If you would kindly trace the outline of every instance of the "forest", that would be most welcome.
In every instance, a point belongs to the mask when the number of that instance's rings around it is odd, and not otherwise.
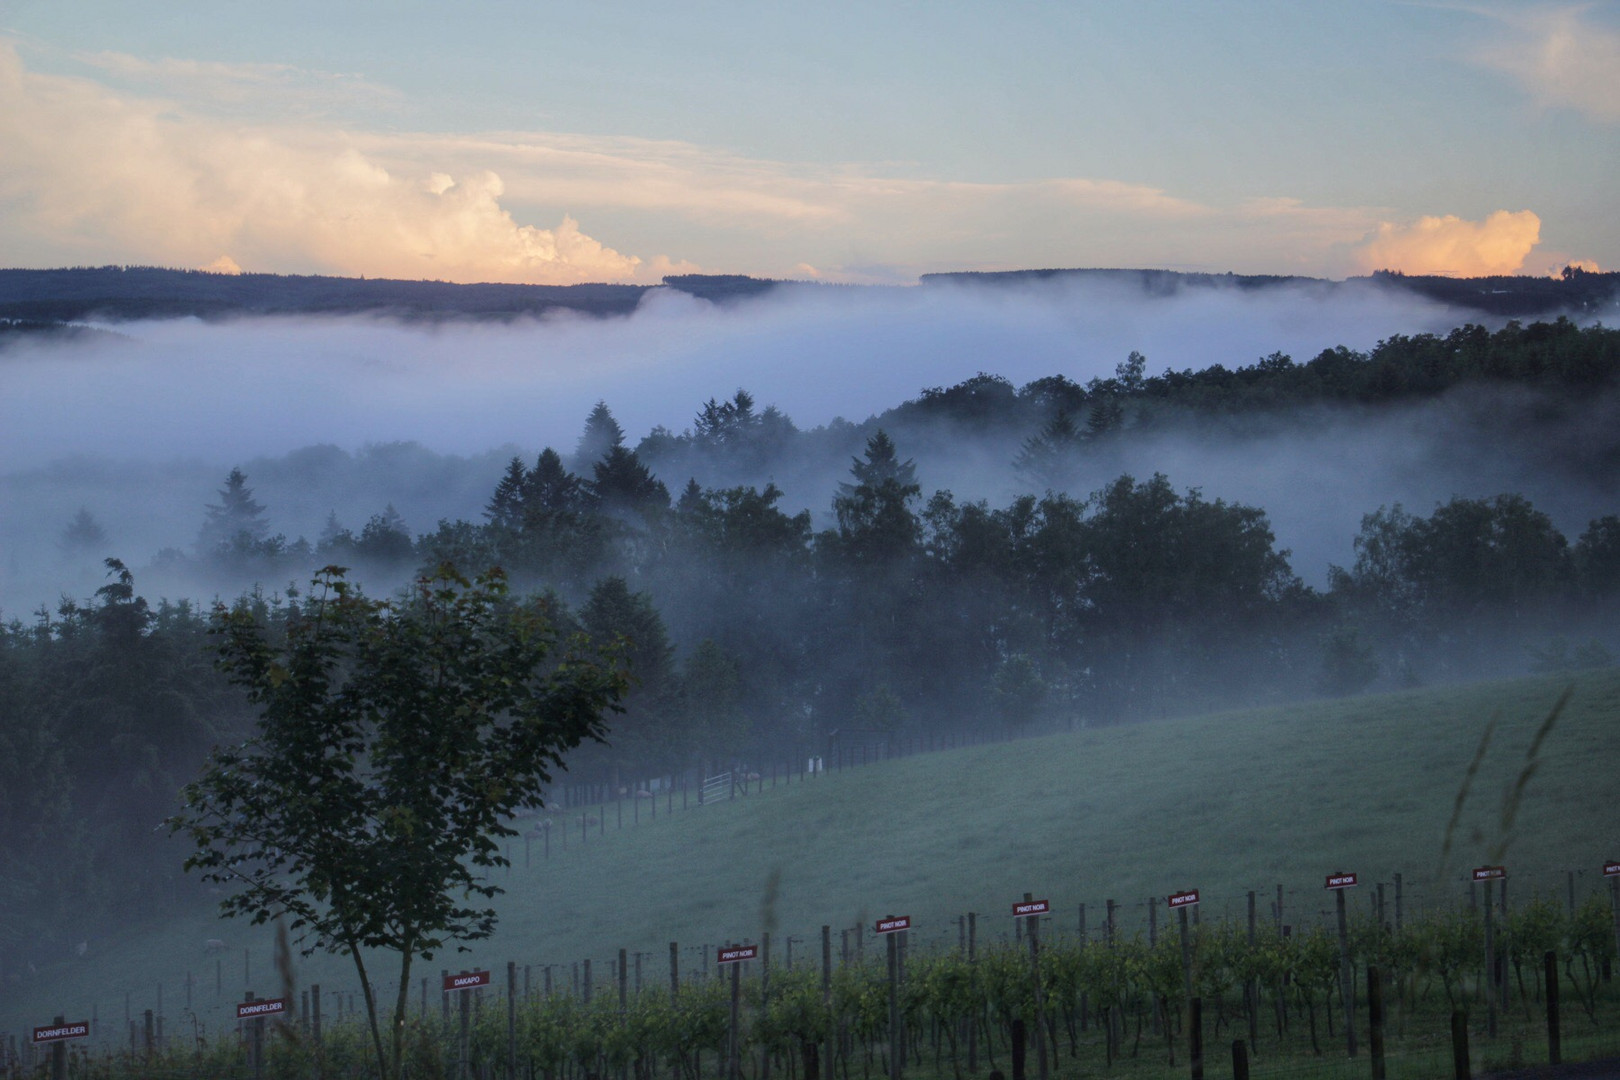
[[[0,894],[0,954],[11,959],[65,948],[61,927],[155,909],[187,890],[157,828],[212,746],[242,739],[252,716],[214,666],[207,604],[143,596],[140,576],[180,571],[273,625],[298,615],[307,580],[322,566],[341,565],[369,592],[384,593],[447,561],[469,575],[500,566],[520,595],[542,595],[560,629],[623,645],[635,683],[606,743],[581,749],[570,762],[571,776],[623,785],[642,777],[813,752],[835,731],[870,741],[988,729],[1017,734],[1512,673],[1608,666],[1619,647],[1620,503],[1568,536],[1522,494],[1452,499],[1434,507],[1366,506],[1350,565],[1330,568],[1324,588],[1308,585],[1274,537],[1266,507],[1208,498],[1162,474],[1120,475],[1084,494],[1069,491],[1082,463],[1107,460],[1112,442],[1148,431],[1265,423],[1328,406],[1383,407],[1487,385],[1532,394],[1543,411],[1612,390],[1620,364],[1620,331],[1562,321],[1389,338],[1367,353],[1332,348],[1303,363],[1277,353],[1246,367],[1149,374],[1140,353],[1083,386],[1059,374],[1017,387],[994,374],[932,389],[859,425],[842,422],[807,430],[744,391],[702,403],[686,430],[655,429],[632,447],[606,402],[592,410],[576,445],[511,460],[478,520],[447,520],[416,534],[390,509],[352,530],[335,515],[315,540],[276,533],[247,473],[233,468],[206,509],[192,550],[166,549],[141,568],[85,510],[64,526],[62,548],[106,569],[101,589],[0,625]],[[924,486],[931,447],[1011,444],[1027,491],[997,505]],[[791,475],[790,463],[851,445],[846,472],[823,518],[783,509],[784,490],[759,475]],[[1620,441],[1586,444],[1572,468],[1620,476]]]

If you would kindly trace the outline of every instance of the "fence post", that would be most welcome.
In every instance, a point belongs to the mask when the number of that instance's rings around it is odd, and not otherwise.
[[[1556,952],[1548,951],[1544,953],[1546,1017],[1548,1037],[1549,1065],[1561,1065],[1561,1040],[1559,1006],[1559,977]]]
[[[1467,1023],[1467,1013],[1459,1009],[1453,1011],[1451,1021],[1454,1076],[1455,1080],[1471,1080]]]
[[[1232,1042],[1233,1080],[1249,1080],[1249,1061],[1247,1045],[1242,1039]]]

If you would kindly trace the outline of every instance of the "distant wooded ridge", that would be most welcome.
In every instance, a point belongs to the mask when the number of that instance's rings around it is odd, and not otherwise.
[[[542,285],[478,284],[255,273],[233,275],[163,268],[106,266],[40,270],[0,269],[0,329],[16,333],[92,318],[115,320],[187,317],[214,318],[253,315],[382,313],[420,319],[509,319],[564,310],[596,315],[629,314],[648,290],[665,286],[713,301],[736,302],[781,289],[869,289],[881,286],[841,286],[730,275],[673,275],[660,286],[615,284]],[[1310,288],[1328,292],[1374,286],[1403,290],[1459,308],[1507,318],[1596,313],[1620,300],[1620,273],[1593,273],[1572,269],[1557,277],[1502,276],[1479,278],[1416,276],[1385,272],[1342,281],[1290,276],[1193,273],[1165,270],[1097,269],[1046,269],[988,272],[960,272],[922,275],[921,287],[960,285],[1005,286],[1057,280],[1130,286],[1152,296],[1169,296],[1185,289],[1236,288],[1248,291],[1280,287]]]

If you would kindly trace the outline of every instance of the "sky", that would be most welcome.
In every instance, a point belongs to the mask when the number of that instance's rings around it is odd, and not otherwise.
[[[234,270],[541,283],[656,280],[678,271],[900,284],[940,270],[1119,266],[1343,277],[1380,269],[1459,274],[1555,272],[1565,265],[1620,267],[1614,167],[1620,160],[1620,0],[1575,4],[1085,2],[830,0],[806,3],[620,0],[444,4],[282,0],[246,6],[189,0],[0,0],[0,267],[143,264]]]

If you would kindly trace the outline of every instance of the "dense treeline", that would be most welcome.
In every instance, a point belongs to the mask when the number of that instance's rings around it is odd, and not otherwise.
[[[1277,412],[1325,401],[1376,404],[1491,380],[1556,395],[1593,395],[1620,371],[1620,332],[1558,323],[1392,339],[1366,355],[1333,349],[1302,365],[1275,355],[1248,368],[1148,375],[1140,354],[1083,387],[1059,375],[1017,388],[992,375],[933,390],[871,421],[801,431],[776,408],[758,409],[747,392],[705,403],[685,432],[656,429],[632,449],[605,403],[594,409],[575,448],[510,461],[479,521],[446,521],[418,536],[390,508],[352,531],[334,516],[315,542],[275,534],[243,471],[234,469],[205,514],[194,551],[160,553],[155,571],[188,570],[222,595],[305,577],[320,565],[346,565],[376,593],[447,560],[469,574],[502,566],[520,591],[546,591],[561,628],[625,641],[637,682],[608,744],[575,756],[576,777],[609,780],[823,748],[830,735],[867,742],[996,726],[1011,733],[1054,724],[1107,724],[1166,714],[1525,670],[1551,670],[1611,663],[1620,580],[1620,516],[1600,516],[1572,539],[1520,495],[1454,499],[1425,515],[1399,506],[1367,507],[1351,566],[1333,569],[1326,590],[1308,588],[1277,544],[1264,509],[1178,489],[1166,475],[1119,476],[1090,492],[1070,492],[1064,478],[1126,433],[1212,414]],[[148,605],[122,562],[94,598],[0,626],[0,856],[5,909],[29,914],[0,921],[0,957],[56,943],[54,915],[160,900],[173,881],[153,830],[212,743],[239,736],[245,715],[208,660],[207,616],[185,602]],[[969,441],[993,431],[1015,451],[1028,490],[997,506],[932,489],[906,442]],[[819,530],[810,511],[786,511],[776,483],[746,482],[835,445],[856,449]],[[63,532],[63,549],[98,559],[116,544],[83,512]],[[249,597],[271,621],[298,608],[295,590]]]

